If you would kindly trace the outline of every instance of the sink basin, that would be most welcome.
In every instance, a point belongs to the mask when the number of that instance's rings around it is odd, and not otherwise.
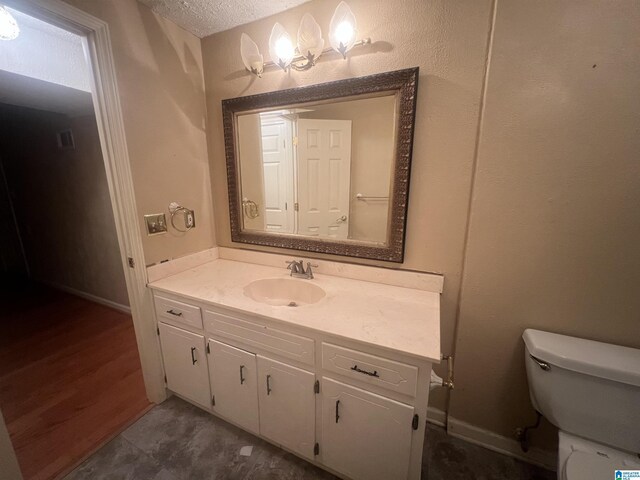
[[[276,306],[287,306],[294,307],[316,303],[325,297],[326,293],[323,289],[306,280],[299,280],[278,278],[276,279],[263,279],[255,281],[245,286],[244,291],[245,295],[258,302]]]

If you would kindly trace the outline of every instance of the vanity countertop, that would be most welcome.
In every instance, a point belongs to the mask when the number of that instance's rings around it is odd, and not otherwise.
[[[270,278],[290,278],[287,269],[222,259],[212,261],[151,283],[149,287],[155,291],[178,295],[186,298],[256,315],[287,324],[307,328],[437,363],[440,361],[440,297],[438,293],[316,273],[313,280],[295,279],[302,282],[312,282],[326,291],[326,296],[317,303],[293,308],[286,306],[274,306],[257,302],[245,295],[243,287],[256,280]]]

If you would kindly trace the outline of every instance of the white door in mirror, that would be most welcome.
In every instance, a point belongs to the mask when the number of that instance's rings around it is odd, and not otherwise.
[[[298,234],[345,239],[349,237],[349,204],[351,153],[351,120],[342,120],[299,119],[297,123],[298,129],[298,193],[299,191]]]

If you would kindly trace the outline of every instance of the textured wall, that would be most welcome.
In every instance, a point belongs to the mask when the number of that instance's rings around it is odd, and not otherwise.
[[[22,240],[31,277],[36,280],[68,287],[123,305],[129,304],[102,154],[94,115],[71,119],[59,114],[0,104],[0,153]],[[56,133],[69,128],[73,131],[76,148],[72,150],[58,149]]]
[[[417,66],[421,68],[413,160],[405,261],[402,268],[445,273],[445,290],[442,307],[443,331],[443,350],[448,353],[452,350],[472,168],[490,17],[490,0],[469,0],[456,2],[415,0],[398,2],[379,0],[353,0],[348,3],[357,17],[360,37],[370,36],[374,42],[371,47],[354,50],[346,62],[328,54],[311,71],[286,73],[269,70],[260,80],[245,72],[239,53],[240,36],[243,31],[251,36],[264,54],[268,56],[268,39],[273,22],[279,21],[294,35],[304,12],[311,12],[326,33],[336,3],[316,0],[275,16],[205,38],[202,43],[209,123],[208,137],[218,245],[244,248],[230,241],[228,205],[221,108],[222,99]],[[433,405],[444,408],[443,392],[433,392]],[[288,251],[292,256],[300,253]]]
[[[640,348],[640,214],[640,98],[637,91],[640,84],[640,3],[629,1],[613,2],[574,0],[570,1],[498,2],[495,30],[473,199],[457,341],[456,390],[452,397],[451,416],[510,437],[517,425],[525,425],[535,418],[528,397],[523,358],[522,330],[531,327]],[[546,440],[541,432],[535,432],[534,440]]]
[[[171,22],[151,12],[149,8],[133,0],[104,1],[86,0],[65,0],[71,4],[107,22],[109,25],[133,178],[140,227],[143,237],[146,264],[203,250],[215,244],[205,129],[206,116],[200,40]],[[183,235],[172,230],[168,234],[150,237],[146,236],[143,221],[144,213],[168,212],[168,203],[175,201],[195,210],[197,228]]]

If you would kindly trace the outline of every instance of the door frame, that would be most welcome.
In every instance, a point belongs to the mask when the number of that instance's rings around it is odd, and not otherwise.
[[[160,351],[154,324],[154,312],[151,294],[147,287],[147,278],[141,234],[138,224],[134,189],[113,55],[108,23],[60,0],[2,0],[3,4],[83,37],[84,53],[90,68],[93,101],[118,239],[142,370],[147,397],[152,402],[160,404],[166,397]],[[0,458],[4,458],[5,451],[0,451]]]

